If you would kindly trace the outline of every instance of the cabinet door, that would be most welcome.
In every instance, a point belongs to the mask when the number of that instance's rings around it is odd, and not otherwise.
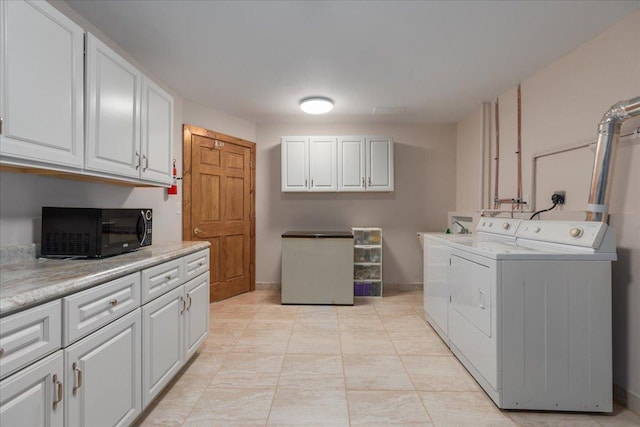
[[[141,159],[140,146],[140,119],[141,73],[93,35],[87,33],[86,64],[87,104],[86,169],[134,178],[138,178]]]
[[[25,164],[24,160],[37,166],[41,162],[51,165],[60,165],[70,167],[82,167],[84,162],[83,151],[84,144],[83,133],[83,29],[46,2],[1,1],[0,6],[0,47],[0,116],[2,120],[2,132],[0,136],[0,151],[4,163],[16,163]]]
[[[366,186],[365,175],[366,171],[365,164],[365,137],[354,136],[352,137],[338,137],[338,190],[356,192],[366,190]]]
[[[173,131],[173,97],[146,77],[143,78],[141,120],[142,118],[141,141],[141,178],[147,180],[165,184],[172,184],[172,178],[171,169],[172,165]]]
[[[24,369],[0,382],[0,424],[4,427],[14,427],[27,426],[31,427],[50,426],[63,426],[64,416],[64,402],[62,398],[63,376],[63,354],[61,350],[48,357]]]
[[[367,137],[366,154],[367,180],[367,191],[394,191],[394,179],[393,140],[388,137]]]
[[[188,360],[196,351],[208,336],[209,326],[209,274],[207,272],[185,284],[185,292],[187,308],[185,312],[185,360]]]
[[[137,309],[131,313],[65,349],[65,378],[66,424],[70,426],[129,426],[141,411],[141,310]]]
[[[184,287],[181,286],[142,307],[143,329],[143,403],[145,407],[162,389],[180,369],[184,363],[183,350],[184,313],[186,306],[184,296]]]
[[[309,152],[308,137],[283,137],[281,143],[281,180],[282,192],[286,191],[290,192],[301,191],[306,192],[309,188]]]
[[[337,180],[337,141],[336,137],[310,137],[309,144],[309,161],[310,191],[337,191],[338,187]]]

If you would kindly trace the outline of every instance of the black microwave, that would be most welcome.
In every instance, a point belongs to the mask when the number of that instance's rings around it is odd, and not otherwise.
[[[141,247],[152,245],[152,209],[116,209],[49,207],[42,207],[42,230],[41,253],[42,257],[77,257],[100,258],[119,254],[135,250]]]

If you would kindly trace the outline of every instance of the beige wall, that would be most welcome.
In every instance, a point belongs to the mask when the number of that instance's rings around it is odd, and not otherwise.
[[[523,194],[532,194],[531,168],[532,155],[595,140],[598,123],[606,110],[614,103],[640,95],[640,12],[635,12],[597,37],[522,82],[522,118]],[[640,409],[640,300],[640,192],[637,187],[640,180],[640,138],[620,145],[614,172],[613,187],[610,200],[611,224],[616,228],[619,260],[613,264],[614,382],[631,393],[631,404],[636,410]],[[594,156],[593,148],[584,148],[538,159],[535,200],[538,209],[550,206],[550,198],[553,190],[566,190],[568,203],[561,209],[545,215],[541,219],[584,219]],[[515,155],[516,128],[516,87],[500,95],[500,197],[515,197],[516,168]],[[478,168],[470,168],[479,162],[468,159],[468,153],[478,153],[482,139],[473,132],[481,106],[474,113],[458,123],[458,169],[467,164],[469,173],[459,171],[459,193],[457,210],[468,209],[465,199],[478,199]],[[634,119],[623,126],[623,132],[640,126],[640,120]]]
[[[281,234],[288,230],[347,229],[352,226],[379,226],[383,228],[384,251],[384,265],[383,278],[386,283],[422,283],[422,252],[415,232],[446,229],[446,215],[455,205],[455,125],[401,125],[343,124],[327,125],[259,124],[257,128],[257,191],[256,202],[257,224],[257,282],[280,283]],[[390,193],[282,193],[280,179],[280,137],[288,135],[390,135],[394,137],[395,173],[395,191]]]

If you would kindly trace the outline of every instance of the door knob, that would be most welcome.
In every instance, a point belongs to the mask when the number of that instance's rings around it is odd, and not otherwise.
[[[196,227],[194,230],[194,234],[198,236],[200,235],[201,232],[202,234],[202,230],[200,230],[200,229]]]

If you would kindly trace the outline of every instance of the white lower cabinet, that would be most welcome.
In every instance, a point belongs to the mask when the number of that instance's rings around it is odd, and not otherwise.
[[[93,427],[129,426],[133,424],[142,411],[162,390],[193,355],[208,336],[209,324],[209,249],[204,249],[65,297],[0,318],[0,427],[44,426]],[[154,278],[164,276],[165,285]]]
[[[184,363],[183,352],[183,338],[184,320],[183,313],[184,307],[183,288],[179,287],[145,305],[142,310],[144,338],[143,351],[144,358],[143,371],[143,399],[145,407],[154,398],[180,369]]]
[[[63,381],[63,351],[59,350],[55,353],[0,382],[0,425],[4,427],[20,427],[63,426],[64,416]]]
[[[65,358],[65,376],[66,426],[90,426],[94,427],[129,426],[142,411],[141,392],[141,309],[136,310],[64,350]]]
[[[147,304],[142,309],[143,327],[143,405],[150,403],[153,399],[173,377],[193,354],[208,335],[209,313],[208,305],[209,297],[209,274],[207,272]]]

